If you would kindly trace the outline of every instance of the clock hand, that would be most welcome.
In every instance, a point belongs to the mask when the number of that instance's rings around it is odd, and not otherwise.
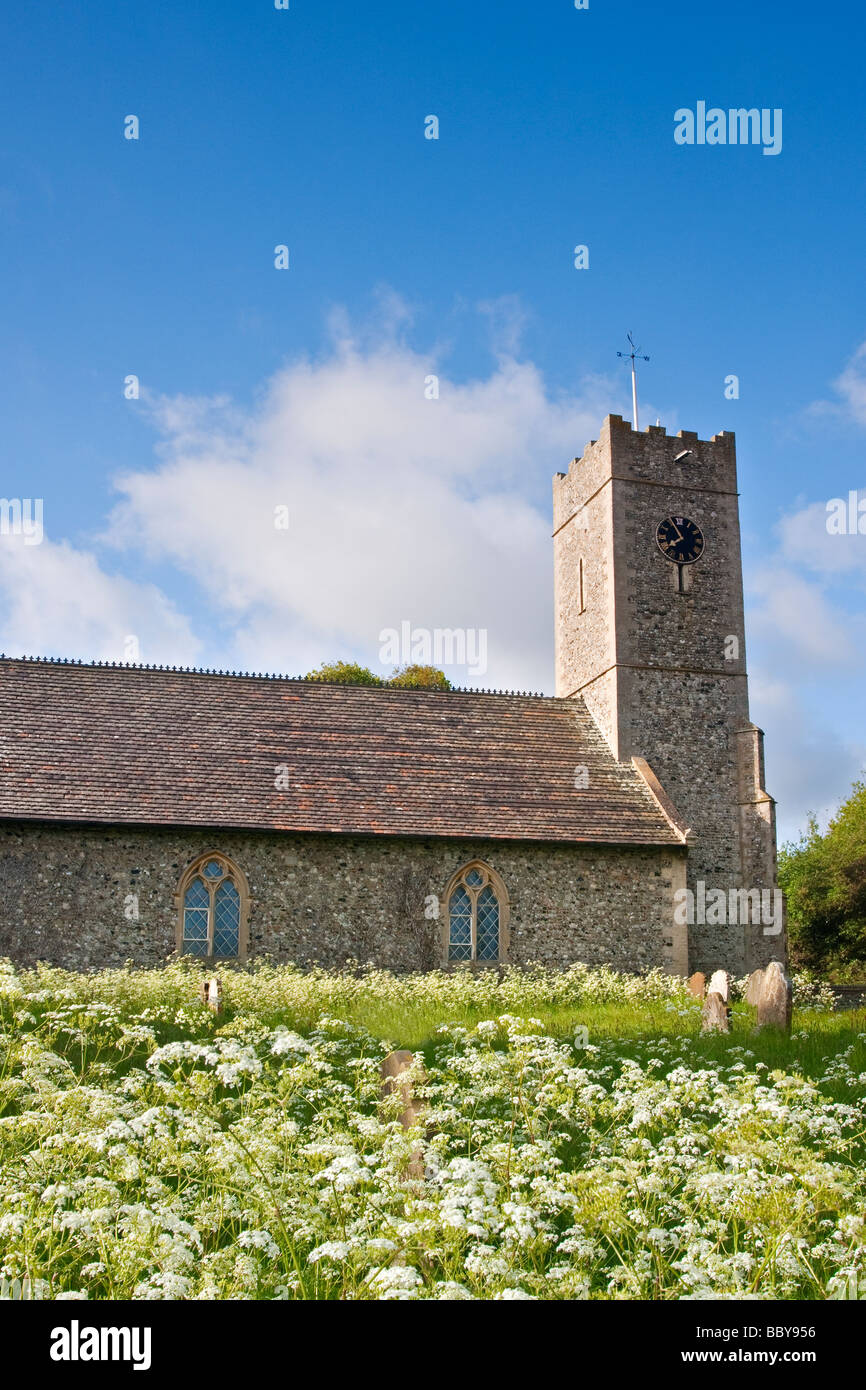
[[[673,517],[668,517],[670,522],[677,534],[678,541],[683,541],[683,536],[676,525],[674,521]]]

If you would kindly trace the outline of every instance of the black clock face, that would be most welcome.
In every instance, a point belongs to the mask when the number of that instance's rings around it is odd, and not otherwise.
[[[704,548],[704,537],[698,525],[689,518],[671,515],[658,524],[656,539],[659,547],[666,559],[679,564],[691,564],[701,558]]]

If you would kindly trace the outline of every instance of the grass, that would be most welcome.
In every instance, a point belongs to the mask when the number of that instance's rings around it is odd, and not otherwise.
[[[700,1003],[687,994],[680,981],[657,973],[633,978],[607,969],[535,970],[473,973],[437,971],[399,977],[376,969],[335,973],[259,963],[252,971],[221,966],[224,1023],[251,1013],[267,1027],[284,1026],[306,1032],[328,1015],[362,1028],[391,1047],[427,1051],[434,1047],[442,1024],[456,1024],[468,1029],[512,1011],[537,1020],[549,1036],[569,1040],[582,1025],[594,1041],[646,1041],[656,1038],[691,1037],[704,1056],[721,1057],[730,1043],[722,1038],[700,1036]],[[197,1006],[204,971],[185,960],[158,969],[127,969],[82,973],[45,966],[18,973],[23,987],[36,992],[67,993],[84,1002],[111,1004],[131,1017],[157,1002],[164,1008]],[[756,1009],[741,1002],[732,1003],[731,1034],[739,1042],[749,1039],[757,1059],[779,1066],[797,1060],[813,1068],[866,1027],[866,1009],[835,1012],[805,1008],[795,1009],[791,1037],[775,1030],[756,1031]]]
[[[604,969],[398,976],[371,970],[332,975],[273,966],[222,971],[225,1010],[217,1017],[200,1002],[201,969],[176,961],[159,970],[0,970],[0,1278],[27,1279],[45,1296],[78,1298],[483,1299],[735,1298],[820,1299],[866,1274],[866,1201],[863,1103],[866,1092],[866,1012],[829,1013],[820,989],[798,983],[798,1007],[792,1034],[756,1029],[754,1009],[735,1001],[729,1036],[700,1035],[701,1007],[680,982],[657,973],[637,979]],[[426,1075],[415,1083],[428,1108],[420,1128],[406,1132],[380,1096],[379,1066],[395,1046],[422,1053]]]

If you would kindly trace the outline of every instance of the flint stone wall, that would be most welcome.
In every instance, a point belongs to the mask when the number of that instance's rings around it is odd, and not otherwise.
[[[510,913],[508,961],[563,966],[576,961],[634,971],[669,965],[674,888],[683,880],[682,852],[669,849],[534,845],[518,842],[352,837],[220,830],[62,826],[0,822],[0,953],[26,965],[42,960],[72,969],[159,964],[176,950],[177,886],[185,867],[200,854],[216,849],[231,858],[246,875],[250,889],[249,958],[266,954],[279,961],[336,968],[351,959],[400,972],[444,964],[445,891],[454,872],[478,857],[500,874],[509,895]],[[439,922],[425,919],[425,902],[433,894],[440,900]],[[138,920],[129,920],[124,909],[130,894],[138,894]]]
[[[707,888],[775,888],[776,881],[774,806],[763,786],[762,735],[749,721],[735,440],[728,432],[704,441],[688,430],[670,437],[660,425],[638,433],[617,415],[606,418],[600,433],[553,483],[557,696],[581,695],[618,761],[643,756],[693,836],[688,859],[688,887],[703,881]],[[784,933],[766,937],[761,923],[696,924],[689,932],[689,971],[711,972],[720,966],[739,976],[785,951]],[[701,527],[707,544],[699,563],[683,568],[683,593],[678,590],[678,567],[663,556],[655,540],[660,519],[685,513]],[[583,563],[583,611],[580,602],[580,559]]]

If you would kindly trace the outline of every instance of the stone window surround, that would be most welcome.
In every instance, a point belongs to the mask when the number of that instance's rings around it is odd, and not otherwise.
[[[214,859],[223,866],[224,876],[232,878],[239,895],[239,931],[237,956],[219,957],[211,955],[191,957],[202,961],[212,961],[220,959],[229,959],[244,962],[248,957],[250,892],[246,876],[235,862],[220,850],[210,850],[202,854],[197,854],[181,874],[175,899],[175,905],[177,913],[176,948],[179,956],[183,955],[185,894],[194,878],[200,877],[207,881],[202,871],[206,863]]]
[[[508,961],[510,902],[503,878],[487,862],[479,859],[471,859],[459,867],[449,880],[443,899],[444,903],[443,922],[441,936],[442,960],[443,968],[450,970],[459,969],[478,970],[497,967]],[[474,869],[485,874],[496,896],[499,909],[499,952],[496,959],[487,960],[455,961],[449,959],[450,917],[451,897],[466,875]]]

